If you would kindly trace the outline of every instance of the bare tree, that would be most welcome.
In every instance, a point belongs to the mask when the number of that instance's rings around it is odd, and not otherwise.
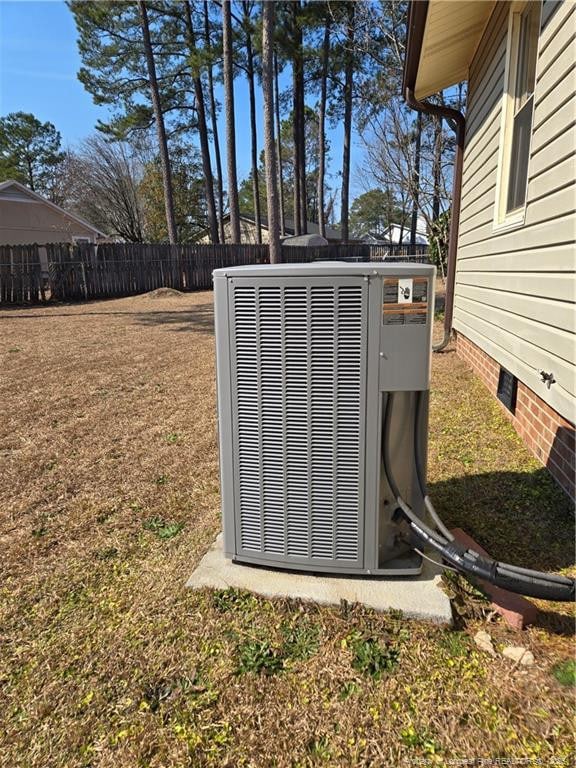
[[[279,263],[281,259],[281,250],[279,234],[276,155],[274,137],[274,69],[273,62],[275,7],[275,2],[270,1],[263,4],[262,51],[262,82],[264,113],[264,139],[268,222],[270,263]]]
[[[420,185],[421,155],[421,150],[423,121],[422,112],[417,113],[414,135],[414,152],[413,175],[411,184],[412,194],[412,207],[410,233],[410,245],[413,249],[416,243],[416,237],[418,220]]]
[[[124,142],[108,141],[101,135],[97,134],[85,140],[76,151],[68,152],[59,173],[58,184],[59,195],[58,202],[92,223],[108,235],[117,236],[129,242],[142,242],[145,238],[143,209],[139,188],[143,175],[143,171],[149,150],[145,147],[138,147]]]
[[[223,66],[225,102],[228,186],[228,194],[230,211],[231,243],[239,243],[241,238],[240,231],[240,224],[236,156],[235,117],[233,83],[233,53],[231,7],[231,0],[222,0],[223,34]]]
[[[389,103],[386,109],[372,119],[362,136],[365,149],[364,178],[376,183],[380,189],[390,190],[403,213],[403,218],[412,219],[417,200],[417,214],[425,221],[430,231],[433,221],[449,209],[451,189],[451,174],[453,155],[451,143],[442,130],[441,141],[436,133],[437,129],[433,121],[422,121],[420,149],[416,151],[418,133],[415,129],[415,120],[398,99]],[[441,160],[434,156],[441,152]]]
[[[147,9],[145,0],[138,0],[138,6],[142,36],[146,60],[150,92],[154,115],[159,148],[159,153],[162,171],[166,219],[169,243],[177,243],[177,234],[174,210],[172,179],[171,169],[164,118],[158,85],[154,55],[152,47]]]
[[[434,138],[433,161],[433,189],[432,212],[432,217],[434,221],[438,219],[440,215],[441,197],[442,149],[443,151],[442,117],[434,117]]]

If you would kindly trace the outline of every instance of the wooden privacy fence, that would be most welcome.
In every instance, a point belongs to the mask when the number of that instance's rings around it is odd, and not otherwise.
[[[0,304],[9,303],[20,304],[37,302],[46,300],[45,281],[43,277],[40,256],[40,246],[35,245],[8,246],[0,246]]]
[[[222,267],[269,263],[269,245],[209,245],[187,244],[183,245],[112,243],[96,245],[89,243],[76,244],[58,243],[44,245],[0,246],[0,303],[24,303],[50,300],[75,301],[128,296],[147,292],[164,286],[183,291],[212,289],[212,270]],[[335,260],[354,262],[385,261],[427,261],[427,247],[418,246],[414,249],[404,245],[333,244],[324,246],[307,247],[282,245],[282,262],[289,263]]]
[[[168,287],[183,291],[210,289],[212,285],[212,271],[219,267],[267,262],[269,246],[233,245],[202,245],[130,244],[120,243],[95,245],[86,243],[76,246],[65,244],[47,245],[49,280],[52,298],[59,300],[73,300],[127,296],[147,292],[160,287]]]

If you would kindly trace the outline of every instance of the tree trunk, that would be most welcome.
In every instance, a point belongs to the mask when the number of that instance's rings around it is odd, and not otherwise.
[[[292,4],[293,57],[292,62],[293,132],[294,156],[294,235],[300,235],[305,233],[305,216],[302,218],[302,198],[306,190],[302,188],[302,176],[301,172],[302,160],[302,147],[300,126],[301,122],[301,100],[300,96],[302,55],[302,33],[299,23],[300,0],[295,0]]]
[[[295,114],[295,134],[298,151],[296,172],[298,176],[298,186],[299,192],[298,201],[299,215],[301,234],[307,234],[307,199],[306,166],[305,125],[304,70],[303,41],[303,35],[300,16],[301,4],[300,0],[296,0],[293,7],[294,29],[294,62],[295,72],[294,97],[297,107]]]
[[[322,237],[326,237],[326,227],[324,205],[325,169],[325,122],[327,91],[327,82],[328,64],[330,41],[330,17],[328,14],[326,18],[322,54],[322,64],[321,87],[319,110],[319,156],[318,179],[318,215],[319,233]]]
[[[193,25],[191,9],[189,0],[185,0],[185,17],[186,33],[192,64],[193,83],[196,105],[202,162],[208,218],[208,225],[211,243],[219,243],[218,225],[214,195],[214,182],[212,172],[203,90],[200,75],[195,61],[196,53],[196,43]]]
[[[345,66],[344,102],[344,129],[341,200],[341,222],[342,240],[345,244],[349,239],[349,196],[352,111],[353,81],[354,18],[355,14],[354,2],[348,2],[347,34],[346,41]]]
[[[280,236],[284,238],[285,232],[285,219],[284,196],[283,169],[281,142],[281,129],[280,112],[277,56],[274,53],[274,98],[275,106],[276,128],[277,167],[279,180],[278,188],[279,194],[279,209],[280,231]]]
[[[32,166],[32,162],[30,157],[27,157],[26,162],[28,169],[28,184],[29,188],[33,191],[35,191],[33,171]]]
[[[174,245],[177,241],[177,232],[175,220],[171,170],[163,112],[161,106],[154,57],[151,42],[147,9],[144,0],[138,0],[138,6],[140,17],[142,35],[146,59],[151,99],[154,113],[157,133],[162,174],[166,219],[169,242]]]
[[[336,200],[336,192],[333,192],[329,197],[328,202],[326,206],[326,221],[328,224],[332,223],[334,213],[334,209]]]
[[[432,212],[432,220],[435,221],[439,218],[440,213],[441,181],[442,143],[442,117],[434,117],[434,145],[433,168],[433,189]]]
[[[228,192],[230,212],[231,238],[231,243],[240,243],[240,229],[239,206],[236,161],[235,118],[234,107],[233,74],[232,30],[231,15],[231,0],[222,0],[223,28],[223,64],[225,103],[227,158],[228,182]]]
[[[275,152],[274,131],[274,97],[273,93],[274,83],[273,58],[274,34],[275,2],[270,1],[263,3],[262,52],[262,80],[264,115],[264,137],[268,223],[270,263],[279,263],[281,259],[281,249],[279,233],[276,156]]]
[[[207,70],[211,120],[217,176],[216,181],[218,209],[219,241],[225,244],[224,215],[223,184],[222,167],[215,98],[214,91],[210,28],[210,24],[208,6],[208,0],[204,0],[204,24],[205,46],[208,59],[208,65]]]
[[[300,214],[300,175],[299,171],[300,161],[299,118],[298,77],[297,71],[298,67],[297,62],[297,55],[295,51],[292,63],[292,102],[293,109],[292,120],[293,150],[293,211],[294,235],[298,235],[302,234]],[[296,3],[292,5],[293,13],[294,35],[296,39],[296,28],[297,24],[296,13]]]
[[[414,159],[414,164],[412,180],[412,207],[410,237],[410,246],[413,250],[416,244],[416,236],[419,205],[420,166],[421,156],[422,115],[422,113],[418,111],[416,122],[415,148]]]
[[[244,1],[244,17],[246,28],[247,76],[248,76],[250,111],[251,139],[251,159],[252,173],[253,195],[255,219],[256,239],[258,245],[262,243],[261,214],[258,169],[257,133],[256,116],[256,107],[254,77],[254,67],[252,43],[251,37],[249,29],[250,20],[248,4]]]
[[[305,97],[304,74],[303,43],[301,26],[298,26],[298,61],[299,65],[298,70],[298,85],[297,89],[299,104],[299,111],[298,109],[299,121],[298,125],[300,152],[299,172],[300,178],[299,182],[300,192],[300,214],[302,233],[306,235],[308,218],[307,201],[306,157],[305,128]]]
[[[302,230],[305,235],[308,231],[308,190],[306,186],[306,112],[304,102],[304,63],[301,57],[300,62],[300,69],[298,87],[298,97],[300,100],[300,122],[299,126],[300,140],[300,218],[302,222]]]

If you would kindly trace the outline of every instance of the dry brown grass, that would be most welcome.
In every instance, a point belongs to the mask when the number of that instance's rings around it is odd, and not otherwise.
[[[542,765],[572,765],[572,693],[551,675],[552,666],[572,653],[571,624],[566,607],[548,606],[540,625],[519,636],[492,618],[488,628],[497,643],[525,644],[533,650],[537,664],[528,670],[476,650],[470,638],[485,621],[467,609],[457,632],[357,609],[331,610],[257,599],[247,595],[191,593],[182,585],[219,529],[219,511],[211,293],[149,299],[142,297],[72,306],[11,310],[0,313],[0,403],[0,543],[2,547],[0,629],[0,765],[7,768],[142,766],[395,766],[419,760],[440,766],[455,758],[492,757],[539,758]],[[447,521],[467,528],[495,555],[556,570],[570,566],[572,550],[569,508],[562,495],[526,452],[494,402],[450,351],[434,358],[430,469],[431,491]],[[373,637],[399,657],[392,669],[378,681],[354,665],[357,648],[367,648]],[[257,651],[271,674],[238,671]]]

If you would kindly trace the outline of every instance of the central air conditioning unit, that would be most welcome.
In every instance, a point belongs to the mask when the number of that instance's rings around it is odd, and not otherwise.
[[[418,516],[425,514],[416,461],[420,461],[420,477],[425,477],[435,267],[421,264],[351,264],[327,262],[323,263],[253,266],[219,269],[214,272],[222,506],[225,556],[238,562],[287,569],[342,574],[411,575],[420,573],[422,559],[411,547],[384,470],[383,451],[386,447],[389,465],[402,496]]]

